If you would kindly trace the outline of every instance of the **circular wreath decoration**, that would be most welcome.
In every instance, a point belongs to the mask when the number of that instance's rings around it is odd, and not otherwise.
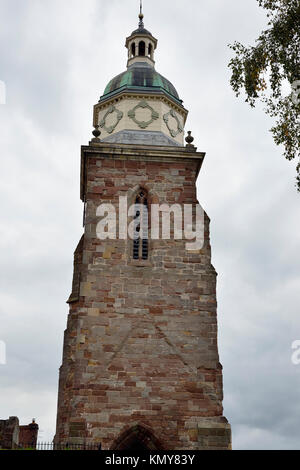
[[[159,114],[144,100],[141,101],[141,102],[136,105],[133,109],[128,112],[128,117],[132,119],[141,129],[145,129],[146,128],[153,122],[157,119],[159,118]],[[136,110],[140,108],[145,109],[149,109],[151,112],[151,119],[147,121],[140,121],[136,119]]]
[[[183,128],[179,120],[179,119],[174,110],[171,109],[170,111],[163,116],[163,119],[169,131],[171,136],[174,138],[179,134],[183,132]],[[169,116],[173,117],[176,120],[177,124],[177,128],[176,130],[172,129],[171,128],[169,124]]]
[[[107,133],[111,134],[114,130],[123,116],[123,112],[118,110],[114,105],[110,105],[106,113],[100,123],[100,127],[105,129]],[[106,120],[109,114],[111,114],[115,112],[116,114],[116,123],[108,127],[106,127]]]

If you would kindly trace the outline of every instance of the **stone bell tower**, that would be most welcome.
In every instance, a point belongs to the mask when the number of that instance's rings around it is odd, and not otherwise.
[[[128,51],[127,70],[111,80],[94,109],[94,139],[81,150],[81,198],[84,203],[84,233],[75,252],[72,292],[68,301],[70,308],[64,339],[63,361],[60,369],[56,443],[73,443],[102,444],[103,449],[119,450],[132,449],[164,450],[231,449],[231,428],[223,414],[222,366],[219,362],[217,339],[216,273],[211,261],[208,216],[204,216],[204,243],[198,248],[187,250],[186,239],[174,236],[174,228],[170,238],[146,236],[139,220],[144,208],[128,215],[134,226],[134,238],[129,237],[121,222],[127,219],[127,207],[145,208],[150,215],[153,205],[162,206],[162,220],[177,208],[197,205],[196,182],[205,154],[197,151],[190,134],[184,142],[184,131],[187,113],[174,86],[155,70],[154,55],[158,41],[144,28],[142,11],[139,16],[139,27],[125,40]],[[99,223],[110,207],[116,212],[108,217],[107,237],[99,237]],[[147,233],[151,232],[151,217],[147,215]],[[120,199],[127,205],[120,206]]]

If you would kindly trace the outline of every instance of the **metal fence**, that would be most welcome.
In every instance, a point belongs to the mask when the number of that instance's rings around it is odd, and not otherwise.
[[[101,443],[95,444],[91,444],[87,443],[83,444],[63,443],[62,444],[56,443],[45,443],[39,442],[35,445],[26,444],[26,445],[19,444],[18,450],[26,450],[49,451],[101,451]]]

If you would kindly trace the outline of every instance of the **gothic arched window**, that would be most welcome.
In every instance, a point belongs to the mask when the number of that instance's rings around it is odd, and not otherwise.
[[[144,41],[140,41],[139,46],[139,56],[145,56],[145,50],[146,48],[145,43]]]
[[[152,52],[152,44],[149,44],[148,50],[148,54],[151,58]]]
[[[133,259],[138,260],[148,260],[148,196],[146,190],[140,189],[136,197],[135,204],[135,214],[134,218],[135,222],[134,238],[133,243]]]

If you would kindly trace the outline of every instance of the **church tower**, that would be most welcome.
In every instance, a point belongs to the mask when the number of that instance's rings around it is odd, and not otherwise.
[[[201,226],[202,242],[195,245],[186,235],[186,211],[190,208],[193,222],[190,231],[202,215],[196,194],[196,182],[205,154],[196,150],[190,131],[184,140],[184,128],[188,113],[174,86],[154,69],[157,40],[145,27],[141,10],[138,28],[125,40],[128,53],[127,70],[111,80],[94,109],[94,136],[89,144],[81,148],[81,198],[84,203],[84,233],[74,254],[74,270],[72,291],[68,301],[70,308],[64,339],[63,360],[60,370],[56,435],[55,442],[62,444],[101,444],[104,450],[146,449],[151,450],[178,450],[231,449],[231,429],[223,413],[222,367],[219,361],[217,339],[216,271],[212,265],[209,235],[209,219],[204,212]],[[171,226],[170,237],[165,235]]]

